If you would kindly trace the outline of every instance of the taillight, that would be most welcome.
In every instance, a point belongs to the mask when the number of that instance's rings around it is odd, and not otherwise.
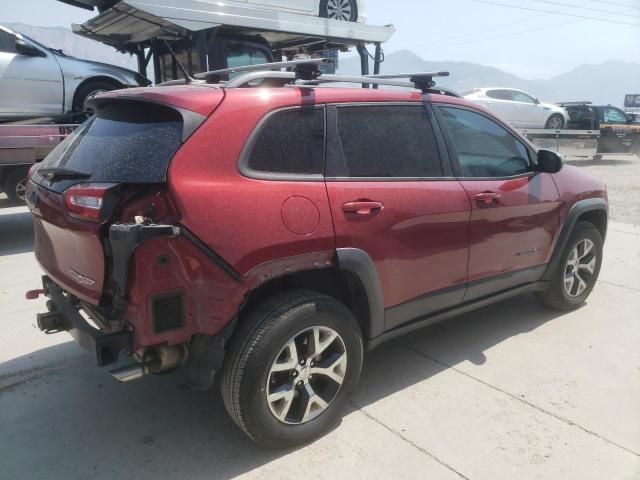
[[[73,217],[97,222],[105,220],[108,216],[111,205],[109,194],[117,185],[115,184],[79,184],[68,188],[64,194],[66,206],[68,211]]]

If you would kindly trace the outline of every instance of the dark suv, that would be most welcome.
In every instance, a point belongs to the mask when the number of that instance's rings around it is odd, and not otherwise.
[[[104,93],[95,99],[96,115],[32,169],[26,195],[35,224],[37,258],[45,273],[42,289],[28,292],[29,299],[45,293],[49,312],[38,315],[38,326],[46,332],[69,331],[82,346],[94,352],[99,367],[115,363],[123,352],[136,361],[111,373],[122,381],[181,368],[195,387],[212,387],[216,374],[229,415],[255,441],[278,448],[306,441],[324,433],[336,420],[359,379],[364,353],[385,340],[528,290],[554,309],[572,309],[582,304],[594,287],[600,268],[607,223],[607,198],[604,183],[579,169],[565,165],[551,152],[539,151],[516,131],[475,104],[454,96],[414,91],[306,86],[257,87],[255,73],[225,85],[184,85]]]

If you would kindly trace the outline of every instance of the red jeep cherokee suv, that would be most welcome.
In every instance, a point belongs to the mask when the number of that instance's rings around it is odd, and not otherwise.
[[[575,167],[564,166],[554,153],[537,150],[516,131],[480,107],[455,96],[415,91],[304,86],[234,88],[223,85],[191,84],[105,93],[95,99],[96,115],[61,144],[31,173],[26,196],[35,222],[36,256],[45,273],[42,289],[29,292],[28,297],[46,294],[48,312],[38,315],[38,326],[46,332],[67,331],[104,366],[117,362],[122,352],[136,361],[111,373],[121,381],[181,368],[195,387],[211,388],[216,373],[227,410],[237,425],[255,441],[279,448],[308,440],[325,432],[336,420],[359,379],[364,352],[390,338],[522,292],[533,291],[543,303],[560,310],[581,306],[594,287],[600,268],[607,221],[607,198],[604,183]]]

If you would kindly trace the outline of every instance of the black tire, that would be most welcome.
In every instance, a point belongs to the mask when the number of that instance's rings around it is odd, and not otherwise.
[[[123,87],[114,81],[112,82],[104,80],[89,80],[78,88],[75,93],[73,104],[73,112],[82,112],[86,111],[85,104],[88,98],[96,93],[115,90]]]
[[[565,125],[565,120],[564,118],[561,114],[555,113],[548,118],[546,123],[545,126],[546,129],[563,129]]]
[[[339,421],[344,405],[358,383],[362,366],[363,350],[362,335],[355,317],[343,304],[328,296],[308,291],[292,291],[268,300],[256,306],[246,315],[232,341],[225,360],[220,385],[225,407],[236,424],[254,441],[270,448],[284,448],[310,441],[325,433]],[[277,419],[270,408],[267,398],[271,368],[287,343],[306,329],[314,326],[327,327],[337,332],[341,339],[348,361],[341,386],[324,411],[307,423],[289,424]]]
[[[592,224],[588,222],[578,222],[573,231],[563,252],[559,266],[552,279],[547,290],[540,292],[535,292],[535,297],[545,305],[556,310],[566,311],[575,309],[581,306],[586,300],[595,286],[598,277],[602,262],[603,242],[602,237],[598,229]],[[568,267],[569,256],[576,246],[585,240],[592,241],[595,254],[595,267],[592,274],[583,270],[579,270],[580,274],[587,286],[585,290],[580,294],[575,296],[569,295],[564,284],[564,278],[568,271]]]
[[[17,168],[9,173],[6,178],[3,187],[3,189],[8,198],[9,202],[13,204],[25,204],[25,190],[28,171],[28,168],[24,168]]]
[[[357,4],[356,0],[342,0],[346,5],[347,3],[350,10],[348,18],[341,16],[341,18],[336,18],[341,13],[334,8],[330,8],[329,2],[334,0],[323,0],[320,2],[319,15],[320,17],[345,21],[356,22],[358,19],[358,11]]]

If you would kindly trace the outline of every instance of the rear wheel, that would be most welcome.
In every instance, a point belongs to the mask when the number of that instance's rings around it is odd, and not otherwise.
[[[545,125],[546,130],[547,129],[560,129],[564,128],[565,120],[562,115],[558,114],[552,114],[548,119]]]
[[[320,16],[325,18],[343,21],[347,21],[356,22],[358,17],[356,0],[322,0],[320,4]]]
[[[259,305],[250,312],[235,336],[223,369],[221,388],[226,408],[237,425],[255,441],[269,447],[282,448],[309,441],[323,434],[338,421],[343,407],[359,380],[363,354],[363,347],[359,325],[351,312],[341,303],[330,297],[312,292],[296,291],[277,297]]]
[[[93,96],[104,92],[118,89],[120,86],[115,83],[102,80],[91,80],[80,86],[76,92],[73,104],[73,112],[92,112],[89,102]]]
[[[17,168],[7,175],[3,189],[10,202],[15,204],[26,203],[26,186],[28,170],[27,168]]]
[[[594,287],[598,277],[601,265],[603,243],[601,235],[597,228],[592,224],[587,222],[579,222],[576,226],[563,253],[560,265],[549,285],[548,290],[541,292],[536,292],[536,296],[543,304],[558,310],[573,310],[584,303]]]

